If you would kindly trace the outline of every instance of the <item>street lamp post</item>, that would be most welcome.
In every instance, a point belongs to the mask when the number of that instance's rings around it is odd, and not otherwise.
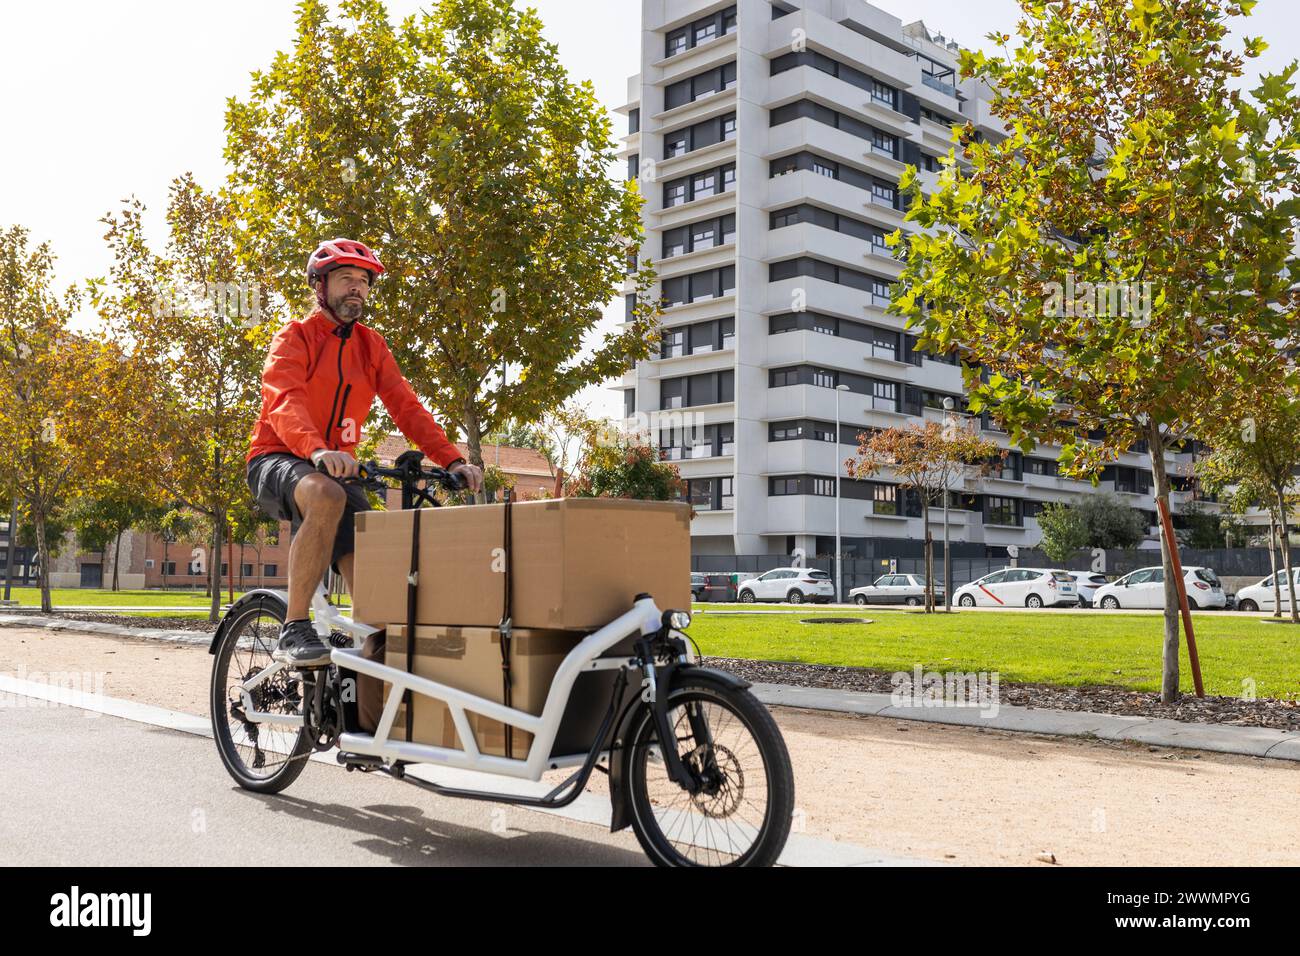
[[[944,552],[944,586],[945,612],[951,612],[951,576],[949,530],[949,490],[945,481],[944,493],[943,528]],[[951,397],[946,397],[942,400],[945,413],[945,425],[949,425],[951,421],[951,413],[955,404]]]
[[[837,604],[841,602],[841,540],[840,517],[840,464],[838,456],[840,452],[840,397],[842,392],[849,391],[849,386],[841,384],[836,387],[836,413],[834,443],[835,462],[835,553],[834,558],[835,580],[835,600]]]

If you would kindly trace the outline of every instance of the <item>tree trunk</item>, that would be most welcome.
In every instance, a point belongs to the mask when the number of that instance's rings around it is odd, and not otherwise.
[[[1284,489],[1278,488],[1276,492],[1279,511],[1280,541],[1290,599],[1290,615],[1292,623],[1300,624],[1300,607],[1297,607],[1296,590],[1289,543],[1288,525]]]
[[[52,602],[50,593],[49,574],[50,558],[43,509],[33,508],[33,520],[36,537],[39,567],[38,584],[41,594],[41,609],[43,613],[52,613]]]
[[[926,583],[924,603],[926,614],[932,613],[934,609],[933,548],[933,543],[929,520],[929,497],[927,493],[922,491],[923,511],[924,539],[924,562]]]
[[[467,455],[467,460],[480,468],[484,467],[481,448],[482,430],[477,408],[470,402],[465,406],[465,424]],[[474,497],[476,503],[486,502],[486,489],[477,493]]]
[[[1277,561],[1276,547],[1278,539],[1278,530],[1276,517],[1270,506],[1269,511],[1270,530],[1269,539],[1269,550],[1270,564],[1275,602],[1274,618],[1281,618],[1281,604],[1280,579]]]
[[[120,529],[115,537],[115,544],[113,568],[111,591],[115,593],[119,591],[119,573],[118,571],[120,559],[120,540],[122,532]]]
[[[1180,605],[1175,577],[1172,548],[1176,547],[1176,541],[1167,540],[1162,521],[1160,535],[1165,598],[1162,655],[1161,701],[1166,704],[1175,702],[1179,696],[1179,627]],[[1153,422],[1148,425],[1148,440],[1157,500],[1163,500],[1172,522],[1172,510],[1170,506],[1170,486],[1163,456],[1164,442],[1158,425]]]
[[[225,517],[223,512],[218,512],[214,517],[212,539],[212,546],[209,578],[211,591],[210,622],[217,622],[220,617],[221,595],[221,559],[222,533]]]

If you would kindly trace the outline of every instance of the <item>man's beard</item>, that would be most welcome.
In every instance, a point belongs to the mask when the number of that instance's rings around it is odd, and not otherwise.
[[[328,300],[330,309],[340,321],[358,321],[364,316],[365,310],[364,300],[339,297],[340,298]]]

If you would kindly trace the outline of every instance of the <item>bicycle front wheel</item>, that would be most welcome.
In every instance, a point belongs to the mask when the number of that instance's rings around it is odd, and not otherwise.
[[[767,866],[775,864],[788,838],[794,806],[794,781],[787,748],[771,714],[749,691],[729,689],[709,680],[688,677],[669,694],[669,723],[674,729],[674,744],[683,762],[706,782],[699,793],[692,794],[669,778],[651,709],[644,708],[631,732],[624,758],[635,834],[650,859],[660,866]]]

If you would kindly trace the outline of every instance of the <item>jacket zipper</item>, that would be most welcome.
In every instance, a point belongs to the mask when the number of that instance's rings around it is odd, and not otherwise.
[[[335,391],[325,437],[326,444],[330,446],[332,450],[338,450],[337,445],[331,443],[331,434],[335,426],[336,410],[339,418],[343,413],[344,409],[339,407],[339,396],[344,384],[342,360],[343,354],[343,349],[347,339],[340,337],[337,361],[338,383]],[[346,404],[346,392],[344,402]]]

